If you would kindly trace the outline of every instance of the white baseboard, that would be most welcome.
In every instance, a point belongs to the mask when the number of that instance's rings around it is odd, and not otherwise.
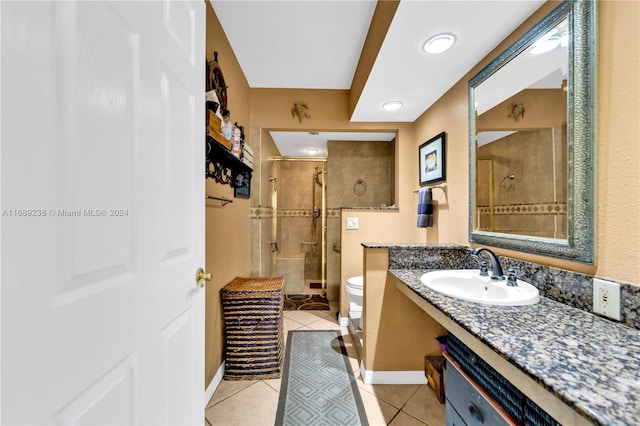
[[[225,370],[225,361],[223,361],[221,365],[209,384],[205,390],[204,400],[205,410],[207,405],[211,399],[215,391],[223,379]]]
[[[349,320],[348,316],[346,317],[342,317],[339,313],[338,317],[338,321],[340,326],[343,327],[347,327],[349,324]]]
[[[367,371],[363,362],[361,362],[360,371],[365,384],[428,384],[423,370],[413,371]]]

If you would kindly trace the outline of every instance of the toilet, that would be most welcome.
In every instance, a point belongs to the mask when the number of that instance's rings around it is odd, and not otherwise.
[[[345,290],[348,299],[350,303],[349,306],[349,316],[354,320],[359,319],[359,328],[363,331],[363,325],[361,316],[363,301],[363,276],[355,276],[347,279]]]
[[[355,276],[347,279],[346,289],[345,290],[348,298],[350,302],[350,304],[354,304],[361,309],[363,304],[363,276]]]

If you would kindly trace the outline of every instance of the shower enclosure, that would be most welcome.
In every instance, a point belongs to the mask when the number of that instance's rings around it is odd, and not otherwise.
[[[272,267],[273,275],[285,276],[285,294],[326,293],[326,259],[327,255],[326,232],[326,159],[318,159],[287,157],[279,157],[273,163],[272,173],[270,177],[272,196],[272,202],[275,212],[272,219]]]

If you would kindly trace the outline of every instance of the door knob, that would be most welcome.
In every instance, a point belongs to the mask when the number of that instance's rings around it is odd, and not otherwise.
[[[210,281],[212,278],[212,273],[205,273],[203,269],[199,267],[196,273],[196,280],[199,287],[203,288],[205,284],[206,281]]]

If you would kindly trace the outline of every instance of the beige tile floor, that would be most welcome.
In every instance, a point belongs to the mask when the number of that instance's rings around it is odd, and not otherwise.
[[[340,327],[336,319],[337,303],[332,303],[332,311],[285,311],[283,324],[285,337],[289,330],[329,329],[341,331],[358,385],[370,425],[440,426],[445,424],[445,407],[438,402],[433,391],[425,385],[365,385],[360,375],[359,362],[351,337],[346,327]],[[205,411],[205,424],[210,426],[219,425],[231,426],[240,425],[273,425],[276,415],[281,379],[247,380],[235,381],[223,380],[216,390]]]

